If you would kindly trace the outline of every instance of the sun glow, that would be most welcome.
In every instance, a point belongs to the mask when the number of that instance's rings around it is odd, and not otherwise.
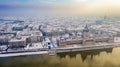
[[[74,0],[77,2],[85,2],[89,0],[87,0]]]

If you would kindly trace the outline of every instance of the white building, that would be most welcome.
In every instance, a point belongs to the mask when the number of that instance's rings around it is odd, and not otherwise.
[[[114,37],[114,42],[120,42],[120,37]]]

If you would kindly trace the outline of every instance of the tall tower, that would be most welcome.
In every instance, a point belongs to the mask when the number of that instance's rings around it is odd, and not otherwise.
[[[87,25],[86,25],[83,30],[82,33],[83,42],[81,43],[84,45],[92,45],[96,42],[95,41],[94,39],[91,39],[90,32],[90,31]]]
[[[104,18],[103,16],[103,21],[106,21],[107,19],[107,15],[105,14]]]
[[[87,40],[87,38],[88,40],[90,36],[89,32],[89,29],[87,25],[87,23],[82,32],[82,35],[83,39]]]

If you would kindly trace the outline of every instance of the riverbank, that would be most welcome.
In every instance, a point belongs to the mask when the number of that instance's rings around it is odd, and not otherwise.
[[[111,48],[120,47],[120,45],[115,45],[110,44],[106,45],[96,45],[82,46],[69,47],[59,48],[55,48],[48,50],[44,51],[40,51],[26,52],[12,53],[8,53],[2,54],[1,52],[0,57],[7,57],[18,56],[31,55],[44,54],[54,55],[58,53],[67,52],[81,51],[91,50],[102,49]]]

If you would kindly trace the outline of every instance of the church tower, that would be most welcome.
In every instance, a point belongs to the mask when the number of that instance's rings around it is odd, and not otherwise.
[[[87,40],[87,38],[88,40],[90,36],[89,32],[89,29],[87,25],[87,23],[82,32],[82,35],[83,39]]]
[[[86,25],[83,30],[82,33],[83,42],[81,43],[84,45],[91,45],[95,44],[95,40],[93,39],[91,39],[90,32],[90,31],[87,25]]]

